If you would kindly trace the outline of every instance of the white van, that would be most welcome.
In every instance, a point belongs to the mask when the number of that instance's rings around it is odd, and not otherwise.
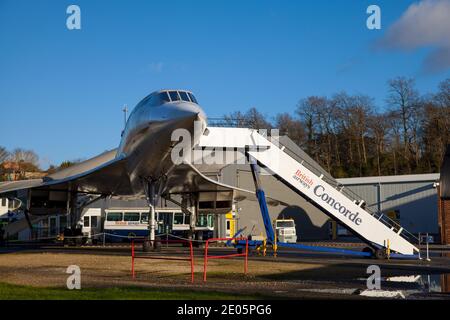
[[[293,219],[276,219],[274,225],[278,243],[279,242],[292,243],[296,243],[297,241],[296,229],[295,224]]]
[[[7,213],[9,209],[8,207],[9,201],[7,198],[0,198],[0,216],[1,216]]]

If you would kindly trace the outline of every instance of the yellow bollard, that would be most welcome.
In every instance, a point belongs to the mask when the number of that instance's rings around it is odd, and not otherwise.
[[[274,239],[274,243],[273,247],[274,253],[274,257],[277,257],[277,234],[275,230]]]
[[[387,257],[389,261],[390,257],[390,253],[391,255],[390,248],[390,241],[391,240],[387,239]]]
[[[263,254],[264,258],[266,256],[267,248],[267,241],[265,237],[263,240]]]

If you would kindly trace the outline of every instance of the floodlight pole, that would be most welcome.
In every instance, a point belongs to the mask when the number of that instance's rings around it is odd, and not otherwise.
[[[127,119],[128,108],[126,104],[125,104],[122,110],[124,113],[124,128],[126,127]]]

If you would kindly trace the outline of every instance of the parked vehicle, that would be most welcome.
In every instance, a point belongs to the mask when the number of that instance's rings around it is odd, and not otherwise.
[[[297,237],[295,223],[293,219],[277,219],[274,223],[274,227],[276,234],[278,243],[279,242],[292,243],[296,243],[297,241]]]

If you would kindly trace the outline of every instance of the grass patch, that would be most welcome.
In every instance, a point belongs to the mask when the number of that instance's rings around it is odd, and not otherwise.
[[[259,297],[255,296],[249,296],[239,295],[217,292],[177,290],[170,290],[164,291],[157,289],[138,287],[123,287],[101,288],[87,288],[79,290],[70,290],[63,288],[44,288],[0,283],[0,300],[224,300],[247,299],[255,299]]]

